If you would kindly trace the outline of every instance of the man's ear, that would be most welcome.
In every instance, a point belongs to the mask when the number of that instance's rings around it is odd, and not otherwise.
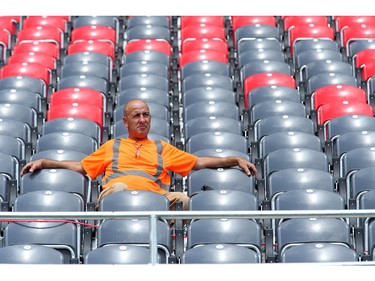
[[[128,128],[128,124],[127,119],[126,117],[122,117],[124,118],[122,119],[124,124],[126,128]]]

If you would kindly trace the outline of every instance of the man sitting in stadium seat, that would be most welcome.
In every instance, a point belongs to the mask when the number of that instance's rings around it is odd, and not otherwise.
[[[104,173],[102,184],[103,190],[99,196],[99,200],[108,194],[124,190],[145,190],[159,193],[169,198],[171,208],[178,202],[182,202],[184,211],[188,209],[189,196],[182,192],[169,192],[170,180],[169,170],[185,177],[192,170],[197,170],[208,168],[230,167],[238,165],[248,176],[257,175],[257,171],[254,165],[248,161],[239,157],[199,157],[183,151],[164,141],[154,141],[147,139],[151,124],[151,114],[148,105],[142,100],[133,100],[125,104],[123,121],[129,132],[128,138],[112,139],[106,142],[93,153],[80,161],[59,161],[48,159],[40,159],[27,163],[21,171],[21,176],[28,172],[32,172],[45,168],[63,168],[77,171],[94,179]]]

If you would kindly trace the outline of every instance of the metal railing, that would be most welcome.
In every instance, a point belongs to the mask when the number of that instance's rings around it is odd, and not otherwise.
[[[375,217],[375,209],[368,209],[366,210],[316,210],[312,211],[308,210],[269,211],[151,211],[137,211],[95,212],[6,212],[0,212],[0,221],[44,220],[93,220],[116,219],[148,219],[150,223],[150,264],[157,264],[157,219],[193,219],[216,218],[229,218],[260,219],[305,218],[362,218]]]

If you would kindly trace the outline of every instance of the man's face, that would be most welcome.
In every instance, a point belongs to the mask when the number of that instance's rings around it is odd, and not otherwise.
[[[148,107],[146,104],[139,102],[135,102],[128,106],[127,112],[123,118],[124,123],[127,128],[129,133],[129,137],[135,139],[143,139],[147,138],[148,133],[150,129],[151,119],[151,115]]]

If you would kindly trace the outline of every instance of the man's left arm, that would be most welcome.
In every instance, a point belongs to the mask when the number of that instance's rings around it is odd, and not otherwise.
[[[210,157],[206,156],[204,157],[199,157],[196,163],[193,168],[193,170],[200,170],[206,168],[223,168],[227,167],[238,166],[249,176],[253,175],[257,177],[257,170],[254,164],[240,157],[231,156],[227,157]]]

